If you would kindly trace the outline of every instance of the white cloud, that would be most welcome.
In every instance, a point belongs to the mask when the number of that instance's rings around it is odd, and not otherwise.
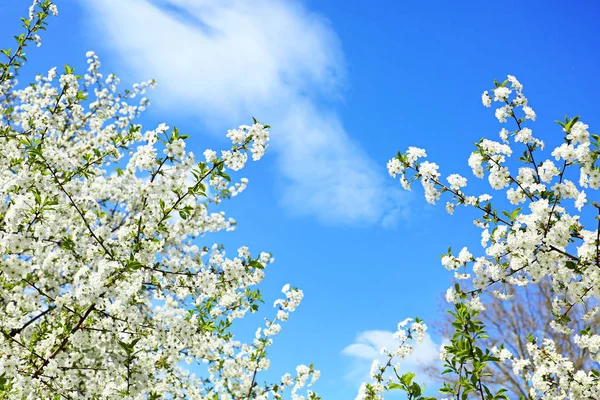
[[[140,79],[155,78],[160,85],[152,103],[171,112],[200,116],[206,123],[217,126],[240,124],[254,115],[273,126],[273,146],[276,151],[285,187],[283,202],[295,212],[315,216],[323,221],[338,223],[380,223],[388,227],[404,214],[405,197],[386,176],[384,162],[374,162],[349,135],[336,113],[330,110],[323,99],[338,99],[345,80],[344,60],[338,38],[326,19],[305,9],[301,4],[294,1],[260,0],[97,0],[81,2],[88,13],[91,27],[114,54],[125,70]]]
[[[342,350],[342,354],[353,359],[346,377],[350,381],[356,383],[370,380],[369,373],[372,362],[378,358],[381,366],[388,362],[387,357],[380,354],[380,350],[385,347],[389,352],[398,347],[398,339],[393,338],[393,332],[382,330],[365,331],[357,335],[355,342],[347,346]],[[431,383],[431,380],[424,370],[425,366],[434,366],[439,364],[439,353],[440,345],[436,343],[431,339],[430,335],[426,333],[422,344],[412,343],[414,350],[412,354],[403,360],[399,360],[400,366],[400,371],[403,373],[411,371],[417,374],[415,381],[419,383]]]

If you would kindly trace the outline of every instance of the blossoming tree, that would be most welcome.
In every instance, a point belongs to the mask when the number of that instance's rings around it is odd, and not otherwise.
[[[17,75],[25,60],[25,48],[32,43],[40,44],[39,32],[45,28],[47,18],[59,11],[51,1],[35,1],[23,21],[24,32],[16,37],[17,49],[1,50],[6,58],[0,65],[0,294],[0,399],[152,399],[171,398],[204,399],[280,398],[287,389],[295,399],[318,398],[313,392],[305,390],[320,374],[310,366],[298,365],[295,375],[285,374],[278,383],[260,383],[260,372],[270,367],[266,352],[280,326],[303,299],[301,290],[285,285],[283,298],[275,302],[276,313],[257,332],[251,344],[236,340],[231,329],[235,321],[256,310],[262,297],[257,287],[272,256],[265,252],[253,256],[247,247],[240,247],[234,256],[227,255],[223,246],[194,240],[210,233],[234,229],[236,222],[218,210],[221,202],[242,193],[248,181],[229,176],[242,169],[250,156],[259,161],[268,145],[269,127],[258,122],[227,131],[233,147],[219,153],[207,149],[201,161],[185,149],[187,136],[163,124],[147,131],[134,121],[149,103],[143,95],[153,82],[134,85],[131,90],[118,91],[119,78],[99,72],[100,62],[94,52],[87,52],[88,69],[80,77],[69,65],[61,75],[54,68],[27,86],[18,85]],[[198,376],[191,373],[185,364],[200,364]]]
[[[393,177],[399,176],[402,185],[407,191],[415,181],[421,182],[427,202],[435,204],[443,194],[449,197],[445,208],[451,215],[457,206],[473,207],[482,213],[474,222],[481,230],[482,255],[476,256],[465,247],[456,254],[450,250],[442,258],[443,266],[454,273],[454,277],[459,283],[447,290],[446,299],[455,306],[452,311],[454,332],[449,344],[442,346],[441,357],[445,373],[455,377],[440,390],[448,399],[506,399],[505,389],[487,385],[484,378],[492,363],[504,363],[512,365],[512,374],[525,380],[530,388],[528,397],[534,399],[600,399],[600,374],[596,368],[600,359],[600,337],[597,326],[590,324],[598,313],[597,301],[600,296],[600,205],[587,198],[595,196],[600,185],[600,168],[598,164],[600,136],[588,133],[588,126],[577,117],[557,121],[562,128],[564,142],[550,153],[554,159],[543,159],[544,142],[535,136],[527,125],[537,118],[523,93],[523,85],[510,74],[507,79],[482,95],[483,106],[490,107],[495,102],[500,104],[494,114],[501,124],[513,121],[513,127],[501,129],[498,140],[481,139],[467,162],[476,178],[487,178],[492,190],[504,192],[509,209],[492,205],[490,194],[471,194],[466,191],[467,178],[452,173],[443,180],[437,164],[425,160],[426,150],[413,147],[391,159],[386,166]],[[527,343],[525,356],[514,355],[503,345],[490,349],[485,347],[485,327],[477,315],[486,310],[480,299],[482,292],[510,302],[514,292],[527,285],[535,285],[547,281],[552,298],[547,311],[553,316],[550,328],[569,337],[583,352],[585,360],[576,364],[589,367],[575,368],[573,361],[558,351],[555,341],[531,331],[522,340]],[[375,364],[372,370],[373,383],[362,385],[360,398],[380,398],[385,390],[402,389],[413,399],[422,398],[422,387],[412,382],[414,374],[397,375],[398,381],[384,377],[384,372],[393,365],[392,361],[382,368]],[[514,147],[519,147],[523,155],[511,163]],[[389,358],[402,358],[407,351],[398,351]],[[571,321],[572,315],[580,315],[583,321]],[[578,331],[573,330],[582,322],[586,326]]]

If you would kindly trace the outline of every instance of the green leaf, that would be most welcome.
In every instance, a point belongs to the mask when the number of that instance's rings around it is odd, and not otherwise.
[[[249,262],[249,266],[250,266],[257,269],[264,269],[265,267],[262,263],[257,260],[252,260]]]
[[[230,183],[231,179],[229,175],[225,173],[221,172],[221,173],[218,174]]]
[[[136,260],[131,260],[127,262],[126,267],[131,270],[136,270],[140,269],[144,267],[144,264],[143,264]]]
[[[410,387],[410,392],[415,396],[419,397],[422,393],[421,387],[417,383],[413,383]]]
[[[410,372],[406,372],[400,379],[401,381],[404,385],[409,386],[411,385],[412,381],[416,375],[417,374]]]

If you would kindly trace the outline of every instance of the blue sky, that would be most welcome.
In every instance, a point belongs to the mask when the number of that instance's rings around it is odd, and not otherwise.
[[[227,212],[238,220],[237,232],[204,240],[224,242],[231,249],[247,243],[253,251],[273,251],[277,263],[270,266],[262,289],[269,305],[285,282],[304,289],[305,301],[284,327],[272,349],[272,370],[278,375],[300,363],[314,363],[323,375],[315,389],[326,399],[352,399],[361,378],[369,370],[369,339],[375,346],[385,342],[399,320],[416,315],[431,323],[437,319],[441,293],[451,284],[451,275],[440,266],[439,257],[449,247],[478,246],[478,231],[470,221],[477,215],[461,208],[451,217],[442,208],[426,206],[419,190],[407,194],[385,171],[386,160],[411,144],[428,149],[429,157],[440,164],[442,173],[460,172],[478,187],[466,163],[473,142],[484,136],[495,138],[500,128],[491,110],[482,107],[479,94],[510,73],[518,77],[539,119],[530,127],[550,145],[560,141],[560,132],[553,120],[580,114],[593,133],[600,124],[599,69],[600,7],[591,1],[560,1],[504,2],[381,1],[369,3],[354,1],[229,0],[225,1],[179,0],[57,0],[60,16],[51,20],[40,49],[30,49],[26,76],[66,63],[83,69],[87,49],[97,51],[106,72],[116,72],[126,84],[155,77],[160,85],[150,96],[153,105],[141,122],[150,127],[162,121],[192,135],[188,148],[200,154],[205,148],[226,148],[225,129],[250,121],[252,115],[272,125],[272,146],[267,157],[243,172],[251,180],[246,192],[226,205]],[[0,3],[2,49],[9,46],[29,3],[15,0]],[[433,336],[430,345],[420,351],[421,357],[428,358],[441,339]],[[261,315],[246,323],[251,334],[260,322]],[[342,353],[346,347],[361,342],[366,345],[354,347],[354,356]]]

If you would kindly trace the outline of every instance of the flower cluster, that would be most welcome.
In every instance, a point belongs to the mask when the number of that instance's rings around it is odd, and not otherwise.
[[[498,354],[502,362],[511,361],[513,372],[516,376],[521,376],[531,383],[530,396],[552,399],[564,399],[568,398],[581,399],[594,399],[600,391],[597,374],[593,371],[576,370],[572,361],[557,352],[556,345],[551,339],[544,339],[540,347],[535,340],[530,340],[526,345],[529,358],[520,360],[505,349],[498,350]]]
[[[371,367],[370,374],[372,382],[368,383],[364,383],[360,386],[358,395],[355,400],[376,400],[383,399],[384,393],[389,390],[397,389],[405,391],[410,395],[417,393],[417,398],[422,392],[422,388],[417,383],[411,382],[415,375],[411,373],[407,373],[401,377],[398,375],[400,368],[400,360],[404,359],[413,353],[413,348],[409,341],[412,340],[418,343],[422,343],[424,339],[427,327],[422,321],[417,318],[413,323],[411,318],[408,318],[398,324],[397,330],[392,337],[398,340],[398,347],[391,350],[385,348],[381,349],[381,354],[387,357],[387,361],[384,365],[380,365],[379,360],[374,360]],[[391,375],[387,374],[388,370],[392,371],[396,377],[400,380],[401,384],[394,383],[394,379]]]
[[[54,67],[31,85],[21,87],[16,79],[24,48],[44,25],[45,18],[58,12],[50,1],[34,2],[16,53],[4,52],[10,61],[0,64],[0,247],[2,268],[0,274],[0,398],[137,399],[180,398],[199,399],[282,398],[285,389],[294,399],[319,398],[307,388],[320,374],[311,366],[300,365],[294,378],[287,374],[276,384],[259,383],[260,372],[270,367],[267,348],[302,298],[302,291],[285,286],[285,299],[275,302],[276,314],[249,344],[237,340],[231,329],[236,321],[257,310],[262,297],[257,288],[273,256],[265,251],[254,257],[244,245],[231,257],[220,244],[199,245],[198,237],[235,228],[235,221],[218,208],[221,202],[243,192],[249,180],[229,176],[244,167],[250,153],[255,161],[262,157],[269,141],[269,126],[256,121],[227,133],[233,145],[218,157],[216,151],[206,150],[201,161],[186,147],[188,136],[164,124],[147,131],[134,121],[150,104],[144,93],[155,85],[153,81],[134,85],[131,89],[119,92],[119,78],[100,73],[101,62],[93,52],[86,53],[88,68],[81,77],[68,65],[60,75]],[[200,377],[183,367],[186,363],[200,365]]]
[[[495,89],[483,93],[482,102],[487,108],[498,102],[495,114],[500,123],[514,121],[515,129],[501,128],[499,140],[481,139],[468,161],[474,176],[487,179],[492,191],[504,191],[507,202],[499,199],[500,207],[509,206],[506,211],[491,204],[492,195],[466,193],[467,179],[453,173],[443,180],[437,164],[425,160],[426,150],[411,147],[388,162],[388,171],[393,178],[399,176],[402,186],[409,190],[415,181],[420,181],[427,201],[434,204],[444,193],[451,195],[445,209],[452,214],[458,206],[474,207],[483,214],[473,222],[481,229],[482,255],[476,256],[465,247],[455,257],[450,249],[442,258],[442,263],[462,285],[457,284],[447,290],[446,299],[451,303],[464,304],[471,313],[485,310],[478,296],[486,290],[499,298],[509,300],[507,285],[522,286],[543,281],[550,281],[554,297],[552,312],[555,318],[550,325],[555,331],[573,335],[569,315],[576,306],[588,310],[586,317],[591,318],[599,311],[595,304],[600,297],[600,256],[599,223],[593,219],[600,211],[600,205],[588,201],[589,192],[599,188],[600,167],[597,162],[600,152],[600,136],[589,133],[588,126],[577,117],[559,121],[563,134],[563,143],[550,152],[551,159],[541,159],[545,143],[534,136],[533,130],[525,124],[536,119],[536,115],[523,93],[523,85],[512,75],[503,82],[495,82]],[[570,361],[555,353],[552,343],[545,341],[542,347],[530,344],[530,360],[515,360],[515,373],[525,371],[533,388],[531,396],[550,399],[567,398],[594,398],[587,395],[600,393],[600,377],[592,371],[574,371]],[[588,358],[598,361],[598,332],[589,331],[584,334],[574,335],[573,339],[579,347],[589,349]],[[500,362],[514,358],[503,351],[496,354]],[[517,160],[510,162],[514,153],[523,153]]]

